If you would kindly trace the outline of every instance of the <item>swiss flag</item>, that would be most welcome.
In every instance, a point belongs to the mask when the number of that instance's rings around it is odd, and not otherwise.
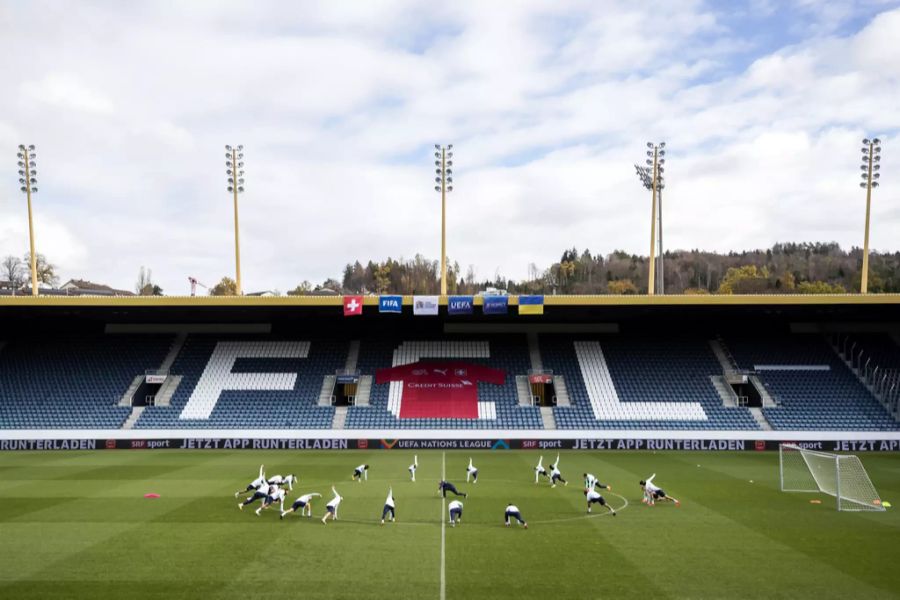
[[[363,296],[359,295],[355,295],[353,296],[344,296],[343,298],[344,316],[354,316],[362,314],[363,300]]]

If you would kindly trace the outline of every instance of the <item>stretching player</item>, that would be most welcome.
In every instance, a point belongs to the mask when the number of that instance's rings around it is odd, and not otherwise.
[[[505,511],[505,523],[506,527],[510,527],[511,519],[514,519],[526,529],[528,528],[527,523],[522,517],[520,511],[517,506],[512,504],[508,504]]]
[[[269,494],[270,487],[275,487],[269,485],[266,481],[262,481],[256,488],[254,494],[243,502],[238,504],[238,508],[242,510],[244,506],[248,505],[256,501],[256,500],[265,499]]]
[[[543,466],[542,463],[543,458],[544,457],[540,456],[538,465],[534,468],[535,474],[535,484],[537,484],[540,476],[545,476],[549,478],[549,474]]]
[[[327,520],[330,516],[334,522],[338,517],[338,508],[343,498],[337,493],[336,489],[332,485],[332,490],[334,497],[330,500],[326,506],[326,512],[322,519],[322,524],[327,524]]]
[[[597,503],[607,508],[611,512],[613,516],[616,516],[616,511],[612,507],[608,505],[604,497],[592,489],[587,489],[584,491],[587,501],[587,512],[592,513],[592,504]]]
[[[560,481],[567,486],[567,481],[562,477],[561,473],[558,468],[559,457],[557,457],[557,461],[551,465],[550,477],[551,483],[551,487],[555,488],[558,481]]]
[[[268,479],[268,483],[272,485],[278,485],[280,486],[287,485],[292,492],[292,487],[294,482],[298,481],[298,478],[294,474],[290,474],[283,477],[280,475],[275,475]]]
[[[417,462],[417,455],[414,455],[414,462],[408,468],[409,471],[411,476],[411,481],[414,482],[416,481],[415,476],[418,465]]]
[[[611,490],[611,486],[607,484],[600,483],[598,479],[592,474],[588,473],[584,473],[583,476],[585,480],[585,489],[593,491],[596,487],[600,487],[602,489]]]
[[[259,486],[261,484],[266,482],[266,479],[264,471],[264,466],[260,464],[260,468],[258,477],[249,484],[247,486],[244,490],[240,490],[235,492],[234,497],[237,498],[241,495],[256,490]]]
[[[457,523],[461,523],[461,519],[463,511],[463,503],[457,500],[453,500],[448,504],[449,512],[449,522],[454,528]]]
[[[310,493],[301,496],[292,504],[291,508],[286,511],[282,511],[281,518],[282,520],[288,514],[294,512],[298,509],[301,509],[301,516],[311,517],[312,507],[312,497],[321,497],[321,494],[317,493]]]
[[[351,479],[356,481],[362,482],[364,477],[367,482],[367,478],[369,466],[366,464],[362,464],[355,468]]]
[[[446,494],[448,491],[452,492],[456,496],[460,496],[467,497],[467,493],[461,492],[458,491],[454,484],[444,480],[441,480],[439,484],[439,491],[442,495],[442,497],[446,498]]]
[[[276,502],[280,502],[280,512],[284,512],[284,502],[286,495],[285,490],[277,486],[272,486],[269,491],[269,493],[259,508],[254,512],[258,517],[261,511],[268,508]]]
[[[643,479],[640,483],[644,496],[642,502],[646,503],[649,506],[654,506],[656,501],[672,501],[677,507],[681,503],[676,499],[669,496],[659,487],[652,483],[652,481],[655,477],[655,473],[645,481]]]
[[[473,466],[473,462],[471,456],[469,462],[467,470],[466,480],[468,484],[471,476],[473,483],[477,483],[478,473],[478,469]]]
[[[384,505],[383,510],[381,521],[381,525],[384,525],[386,516],[390,513],[390,521],[393,522],[395,521],[395,501],[392,492],[392,488],[389,487],[389,492]]]

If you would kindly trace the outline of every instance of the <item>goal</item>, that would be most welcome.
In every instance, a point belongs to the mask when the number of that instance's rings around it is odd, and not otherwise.
[[[835,497],[837,510],[842,511],[885,511],[877,491],[858,457],[854,455],[841,455],[804,449],[794,444],[780,444],[779,449],[779,459],[781,490],[785,492],[821,492]]]

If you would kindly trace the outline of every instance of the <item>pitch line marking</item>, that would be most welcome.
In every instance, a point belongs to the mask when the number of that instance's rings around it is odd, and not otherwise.
[[[446,585],[445,562],[445,535],[446,525],[444,518],[446,499],[445,494],[442,492],[442,498],[440,519],[441,525],[441,554],[440,577],[440,600],[446,600]],[[446,453],[442,451],[442,475],[441,479],[445,480],[445,459]]]

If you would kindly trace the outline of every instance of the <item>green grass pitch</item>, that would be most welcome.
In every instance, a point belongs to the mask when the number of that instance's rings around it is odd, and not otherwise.
[[[561,470],[570,482],[567,487],[532,483],[538,452],[463,452],[419,451],[418,482],[410,483],[407,470],[414,453],[405,451],[159,451],[38,452],[0,454],[0,598],[383,598],[520,598],[896,598],[900,593],[900,517],[894,508],[884,513],[838,513],[830,496],[779,492],[777,453],[621,452],[562,452]],[[313,490],[329,497],[332,483],[344,497],[339,522],[322,525],[323,500],[314,505],[314,520],[292,515],[281,522],[274,508],[257,517],[252,510],[238,511],[233,493],[253,479],[261,462],[269,474],[294,472],[301,478],[288,500]],[[866,469],[884,500],[900,502],[900,454],[863,454]],[[587,470],[613,486],[607,495],[619,516],[586,516],[580,476]],[[448,479],[469,493],[461,527],[442,526],[447,515],[436,489],[444,460]],[[681,500],[681,505],[642,506],[638,480],[654,472],[662,488]],[[505,503],[516,502],[529,522],[529,529],[502,526]],[[378,525],[388,486],[392,484],[397,503],[398,522]],[[350,482],[351,469],[364,461],[372,465],[367,483]],[[465,468],[470,454],[481,471],[478,485],[465,485]],[[144,493],[159,493],[160,499],[144,499]],[[544,451],[545,466],[556,456]]]

